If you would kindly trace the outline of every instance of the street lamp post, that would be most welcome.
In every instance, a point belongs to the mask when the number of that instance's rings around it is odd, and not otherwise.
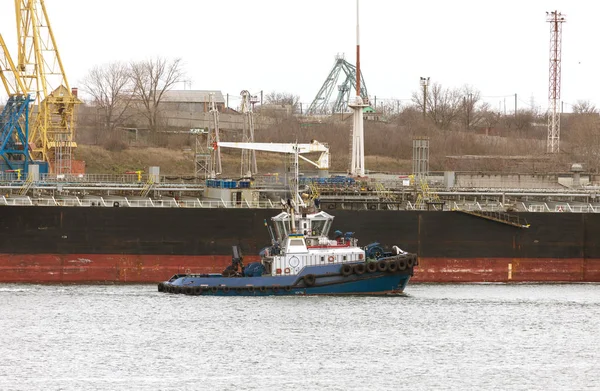
[[[420,84],[423,88],[423,116],[424,120],[426,118],[426,114],[427,92],[427,88],[429,84],[430,77],[420,77]]]
[[[472,93],[468,93],[467,95],[468,96],[463,98],[465,108],[466,118],[466,126],[467,130],[470,130],[470,126],[471,114],[473,107],[472,108],[473,102],[473,97]]]

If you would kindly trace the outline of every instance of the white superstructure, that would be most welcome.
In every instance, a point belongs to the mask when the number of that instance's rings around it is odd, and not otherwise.
[[[350,232],[342,235],[340,231],[335,239],[329,239],[328,234],[334,218],[325,212],[321,211],[316,213],[298,215],[294,213],[283,212],[272,218],[274,225],[277,246],[271,247],[263,257],[263,263],[266,267],[268,273],[274,276],[281,275],[296,275],[306,266],[318,266],[330,264],[338,264],[365,261],[365,251],[357,246],[357,241]]]

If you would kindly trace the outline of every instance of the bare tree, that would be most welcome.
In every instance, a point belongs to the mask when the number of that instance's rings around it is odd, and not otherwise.
[[[427,91],[426,101],[427,117],[433,121],[436,126],[441,129],[449,129],[458,117],[463,106],[463,97],[461,91],[457,89],[445,89],[438,83],[433,83]],[[414,104],[421,110],[423,110],[424,99],[423,96],[423,90],[417,93],[413,93],[412,99]]]
[[[599,111],[593,103],[588,100],[578,100],[575,105],[572,106],[573,110],[574,113],[581,114],[595,114],[599,113]]]
[[[382,114],[384,118],[394,117],[400,114],[401,110],[405,108],[401,104],[401,100],[391,99],[386,99],[377,102],[377,107],[375,108],[377,112]]]
[[[132,95],[131,91],[132,85],[128,66],[120,62],[115,62],[104,65],[94,67],[82,81],[83,90],[91,96],[94,106],[103,112],[102,122],[105,130],[112,131],[117,127],[121,125],[126,118],[126,112],[131,103]]]
[[[575,117],[569,131],[568,136],[569,145],[575,159],[579,159],[580,162],[585,164],[588,170],[598,172],[600,159],[600,116],[589,114]]]
[[[487,104],[486,107],[482,107],[477,114],[480,116],[480,123],[487,128],[493,128],[497,126],[501,121],[501,117],[500,113],[492,111]]]
[[[284,105],[288,105],[292,107],[292,113],[299,112],[300,97],[291,93],[283,92],[277,92],[273,91],[266,94],[264,98],[265,103],[269,104]]]
[[[481,101],[481,92],[468,85],[464,85],[460,91],[463,96],[462,108],[461,113],[462,121],[466,130],[472,129],[470,127],[483,125],[489,118],[488,112],[490,111],[490,107],[489,103]]]
[[[170,61],[161,57],[138,62],[131,63],[131,75],[134,85],[134,95],[136,100],[142,107],[141,112],[148,122],[149,127],[152,131],[156,131],[158,127],[159,107],[165,92],[171,89],[175,84],[183,81],[185,76],[182,67],[182,62],[180,57]]]

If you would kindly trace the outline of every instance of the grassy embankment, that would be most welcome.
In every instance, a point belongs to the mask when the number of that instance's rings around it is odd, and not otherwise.
[[[162,174],[167,175],[194,175],[194,153],[190,150],[150,147],[133,147],[120,151],[109,151],[100,146],[84,145],[79,144],[75,158],[86,161],[86,172],[90,174],[121,174],[127,171],[143,170],[147,172],[149,166],[159,166]],[[366,156],[366,167],[371,170],[397,172],[410,170],[410,161],[395,159],[391,157],[375,156]],[[277,172],[282,172],[285,166],[284,155],[257,152],[257,163],[260,173]],[[232,176],[239,175],[240,165],[240,151],[223,153],[222,162],[225,175]],[[347,157],[335,155],[332,158],[333,171],[344,171],[347,164]],[[301,162],[301,169],[310,165]]]

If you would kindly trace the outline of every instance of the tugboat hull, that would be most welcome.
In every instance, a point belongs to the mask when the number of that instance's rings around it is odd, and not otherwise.
[[[160,292],[191,295],[234,296],[332,295],[375,294],[397,294],[403,292],[412,274],[412,268],[397,272],[381,272],[377,271],[371,273],[342,275],[338,267],[306,267],[300,275],[290,276],[238,277],[224,277],[218,274],[206,275],[185,274],[173,276],[170,280],[160,283],[157,288]]]

